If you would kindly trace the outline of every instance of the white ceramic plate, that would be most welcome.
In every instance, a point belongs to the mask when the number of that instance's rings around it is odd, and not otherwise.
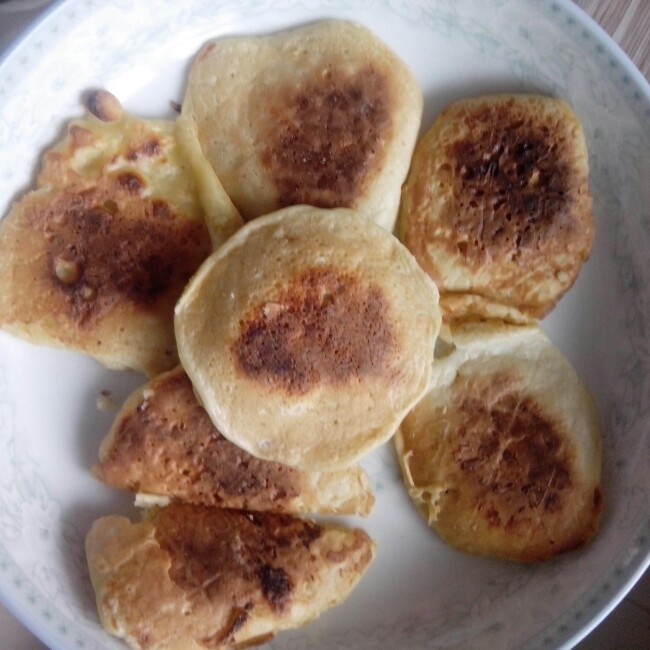
[[[378,498],[373,516],[361,523],[379,543],[378,559],[352,598],[305,630],[283,634],[272,644],[274,648],[368,648],[547,647],[570,646],[589,631],[622,597],[649,563],[650,275],[648,238],[650,231],[650,92],[648,85],[607,36],[566,0],[454,0],[359,2],[340,0],[265,1],[169,0],[70,0],[57,5],[6,58],[0,68],[0,213],[32,182],[41,149],[61,134],[65,120],[81,113],[80,97],[88,88],[107,87],[130,109],[143,116],[171,116],[170,100],[180,101],[189,59],[205,39],[223,34],[265,32],[327,16],[347,17],[365,23],[405,59],[421,83],[425,99],[424,127],[449,101],[489,91],[540,91],[566,98],[582,119],[588,140],[597,234],[594,251],[577,283],[542,326],[570,359],[596,399],[604,431],[604,476],[605,512],[600,533],[592,546],[541,567],[524,567],[461,555],[446,548],[424,524],[404,493],[390,445],[366,460]],[[111,512],[132,512],[131,498],[98,485],[87,473],[112,418],[96,409],[96,396],[106,388],[119,400],[142,381],[136,374],[109,372],[79,355],[35,347],[0,334],[0,595],[9,608],[52,648],[122,648],[100,629],[83,554],[83,539],[92,519]]]

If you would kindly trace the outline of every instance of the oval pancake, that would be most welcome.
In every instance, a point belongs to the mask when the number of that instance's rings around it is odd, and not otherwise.
[[[420,88],[403,62],[365,27],[334,19],[270,35],[222,38],[207,43],[193,61],[181,112],[196,124],[203,150],[239,211],[247,221],[289,205],[306,204],[327,208],[344,207],[357,209],[392,232],[398,209],[401,186],[406,176],[421,120],[423,102]]]
[[[200,151],[192,125],[184,121],[173,122],[140,120],[123,113],[119,102],[105,90],[90,94],[88,116],[70,123],[65,139],[45,153],[36,188],[17,202],[0,224],[0,327],[29,341],[86,352],[112,368],[130,367],[152,375],[178,364],[173,328],[173,307],[192,274],[215,247],[241,225],[241,219]]]
[[[86,539],[86,554],[100,618],[107,631],[123,639],[133,649],[160,648],[198,649],[203,648],[242,648],[268,641],[279,631],[304,626],[349,596],[373,560],[376,547],[362,530],[322,525],[284,515],[247,512],[178,504],[153,512],[144,522],[132,523],[125,517],[107,516],[94,522]]]
[[[566,359],[538,329],[532,326],[493,326],[477,325],[453,329],[452,352],[436,361],[430,390],[400,426],[395,442],[407,491],[428,523],[444,541],[461,551],[522,562],[539,562],[584,545],[596,534],[602,509],[600,484],[601,448],[598,420],[590,397]]]
[[[594,235],[588,180],[587,152],[582,127],[572,110],[559,99],[532,95],[492,95],[457,102],[442,112],[416,147],[409,176],[403,190],[398,229],[402,240],[439,287],[444,320],[450,322],[485,318],[499,319],[516,323],[532,322],[546,315],[573,284],[590,251]]]
[[[101,446],[98,463],[93,467],[93,475],[107,485],[136,492],[153,497],[162,497],[176,501],[230,508],[283,513],[302,513],[367,515],[375,502],[367,477],[357,465],[331,472],[308,472],[269,461],[257,459],[239,448],[221,435],[195,397],[190,380],[182,368],[178,367],[156,377],[138,389],[125,401]]]
[[[391,437],[403,416],[427,389],[435,342],[440,325],[437,290],[406,249],[390,233],[360,215],[344,209],[325,210],[307,206],[294,206],[250,222],[203,263],[176,306],[176,335],[181,361],[211,419],[224,436],[256,457],[306,469],[336,468],[348,465]]]

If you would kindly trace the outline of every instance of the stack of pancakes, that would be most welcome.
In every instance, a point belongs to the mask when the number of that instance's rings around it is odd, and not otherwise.
[[[599,425],[591,399],[568,362],[538,328],[538,319],[548,314],[573,283],[590,252],[594,234],[585,140],[579,121],[567,105],[555,98],[526,95],[494,95],[459,101],[442,112],[417,145],[402,198],[398,234],[439,288],[444,329],[428,394],[404,420],[395,441],[407,491],[427,521],[447,543],[463,551],[525,562],[542,561],[585,544],[596,532],[602,510],[600,486],[601,448]]]
[[[102,444],[93,474],[108,486],[133,491],[146,513],[139,524],[111,515],[95,522],[87,538],[88,560],[102,624],[134,647],[238,647],[264,641],[279,630],[303,625],[348,596],[374,558],[374,544],[362,530],[316,523],[298,514],[368,515],[375,499],[358,460],[394,435],[407,489],[430,525],[460,550],[534,562],[583,544],[595,533],[601,508],[599,433],[590,399],[569,364],[537,328],[537,322],[573,284],[593,240],[584,140],[578,121],[562,102],[538,96],[493,96],[462,102],[444,112],[414,150],[422,113],[422,92],[404,64],[366,29],[343,21],[329,21],[274,35],[218,39],[203,46],[192,64],[181,116],[173,122],[140,120],[124,114],[118,101],[103,90],[88,97],[89,115],[72,123],[63,142],[46,153],[36,189],[18,202],[0,225],[0,324],[26,339],[89,353],[109,367],[141,369],[151,379],[126,400]]]
[[[522,562],[539,562],[584,545],[595,535],[602,510],[602,497],[600,489],[601,449],[598,420],[590,397],[566,359],[535,325],[518,326],[480,323],[453,329],[452,351],[435,361],[431,389],[403,421],[394,441],[408,492],[427,522],[450,545],[462,551]]]
[[[428,387],[436,338],[440,325],[437,289],[408,252],[380,223],[392,229],[422,110],[420,91],[401,63],[365,30],[345,23],[329,23],[267,39],[228,39],[207,45],[194,62],[181,120],[188,120],[234,204],[249,221],[202,263],[175,306],[175,336],[182,365],[154,378],[128,399],[103,443],[94,474],[107,485],[139,492],[138,503],[164,508],[135,527],[119,517],[97,521],[87,538],[88,557],[102,620],[108,629],[140,648],[144,637],[156,645],[187,637],[230,645],[263,641],[277,630],[304,624],[348,595],[371,562],[375,547],[365,533],[291,517],[299,513],[368,515],[374,500],[367,477],[355,462],[393,435],[400,421]],[[194,523],[189,561],[174,551],[189,542],[167,542],[169,525],[182,539],[184,520]],[[259,76],[272,81],[266,91],[276,114],[250,114],[259,101]],[[164,598],[149,599],[150,586],[132,578],[144,566],[162,566],[147,577],[165,593]],[[296,68],[282,67],[284,80],[268,75],[289,52]],[[356,124],[364,131],[364,148],[349,137]],[[341,60],[340,42],[356,54]],[[134,536],[126,550],[114,540]],[[209,582],[198,601],[192,590]],[[204,547],[221,557],[203,559]],[[200,531],[216,525],[214,539]],[[230,122],[247,114],[251,123]],[[162,605],[176,612],[158,615]],[[296,84],[295,69],[305,76]]]
[[[375,499],[357,460],[387,440],[428,387],[440,319],[436,287],[391,233],[422,114],[422,93],[403,63],[366,29],[335,20],[267,38],[223,39],[207,45],[195,59],[181,116],[173,122],[140,120],[125,114],[117,100],[104,90],[89,95],[87,116],[70,124],[65,140],[46,153],[36,189],[14,206],[0,228],[4,268],[0,317],[3,327],[29,340],[89,353],[110,368],[135,368],[151,378],[125,402],[103,444],[93,474],[109,486],[134,491],[145,513],[140,523],[109,515],[95,522],[87,538],[88,561],[102,624],[134,647],[231,646],[262,642],[279,630],[303,625],[348,596],[374,558],[374,544],[362,530],[316,523],[298,514],[368,515]]]
[[[152,375],[178,364],[172,319],[174,305],[188,280],[213,248],[241,225],[241,219],[210,167],[197,156],[193,131],[181,122],[139,120],[124,113],[116,99],[104,90],[89,95],[87,117],[72,122],[63,141],[45,153],[36,188],[16,203],[0,225],[0,322],[3,328],[33,342],[63,347],[92,355],[111,368],[133,368]],[[212,197],[211,202],[202,202],[202,192]]]
[[[591,249],[594,233],[588,182],[587,149],[579,120],[565,103],[555,98],[526,95],[495,95],[460,101],[443,111],[419,142],[403,192],[399,229],[399,235],[437,285],[441,296],[441,307],[446,321],[499,320],[514,323],[530,323],[548,314],[562,295],[572,286]]]

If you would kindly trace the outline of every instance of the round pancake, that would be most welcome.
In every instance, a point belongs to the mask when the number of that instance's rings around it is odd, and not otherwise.
[[[516,323],[532,322],[548,313],[574,282],[591,249],[594,230],[588,186],[587,152],[581,124],[567,105],[556,98],[528,95],[493,95],[457,102],[445,110],[436,120],[416,148],[409,177],[403,189],[399,228],[401,238],[439,287],[443,316],[447,322],[492,317]]]
[[[178,364],[173,327],[173,308],[187,281],[212,250],[241,224],[241,219],[199,151],[190,123],[140,120],[122,113],[118,100],[101,90],[90,95],[88,116],[72,122],[63,141],[45,153],[36,189],[23,197],[0,223],[0,327],[30,341],[89,353],[110,368],[133,368],[152,375]],[[211,197],[204,205],[201,198]]]
[[[347,466],[391,436],[404,415],[427,389],[440,320],[437,289],[406,249],[388,231],[347,209],[325,210],[307,206],[294,206],[248,223],[202,265],[176,306],[176,336],[181,362],[192,381],[194,388],[216,427],[233,443],[260,458],[313,469]]]
[[[249,220],[289,205],[306,204],[327,208],[346,207],[358,210],[392,232],[398,209],[401,186],[406,176],[421,120],[423,100],[419,86],[402,61],[366,28],[344,21],[327,21],[271,35],[223,38],[206,43],[193,62],[181,112],[196,123],[203,150],[242,216]]]
[[[100,448],[99,461],[93,468],[93,474],[107,485],[140,493],[138,502],[161,497],[172,500],[218,507],[282,513],[302,513],[367,515],[375,502],[367,476],[357,465],[329,472],[309,472],[256,458],[236,446],[221,435],[195,397],[190,380],[182,368],[178,367],[156,377],[135,391],[122,406]]]
[[[523,562],[539,562],[588,543],[597,530],[602,508],[600,485],[601,447],[598,420],[590,397],[566,359],[538,329],[532,326],[500,326],[477,325],[454,329],[449,354],[435,361],[431,389],[400,426],[395,441],[407,491],[428,523],[448,544],[462,551]]]
[[[268,641],[277,632],[305,625],[347,598],[361,579],[374,558],[375,546],[363,530],[321,525],[286,515],[259,513],[177,504],[151,513],[145,521],[133,524],[126,517],[106,516],[94,522],[86,539],[86,554],[100,619],[107,631],[125,640],[131,648],[145,649],[160,648],[190,649],[211,648],[242,648]]]

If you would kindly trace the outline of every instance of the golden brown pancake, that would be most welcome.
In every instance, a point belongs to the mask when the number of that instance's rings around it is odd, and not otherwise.
[[[399,228],[401,238],[439,287],[444,320],[452,321],[493,318],[519,323],[531,322],[547,314],[574,282],[591,249],[594,230],[588,186],[587,152],[582,128],[575,114],[561,100],[534,95],[495,95],[457,102],[443,112],[418,144],[403,192]]]
[[[365,516],[371,511],[374,500],[366,474],[357,466],[329,472],[307,472],[269,461],[260,460],[240,449],[221,435],[195,397],[190,380],[182,368],[178,367],[153,379],[132,394],[123,405],[101,447],[99,462],[93,469],[94,475],[109,486],[184,502],[229,508],[286,513],[352,514]]]
[[[136,649],[173,648],[187,649],[241,647],[267,641],[279,631],[303,626],[348,597],[372,561],[375,546],[363,531],[326,526],[284,515],[238,511],[187,505],[170,505],[141,523],[132,524],[127,518],[116,516],[103,517],[94,523],[86,539],[86,553],[100,617],[104,627]]]
[[[436,361],[430,391],[405,419],[395,439],[407,491],[430,526],[451,546],[466,552],[524,562],[539,562],[584,545],[596,534],[603,504],[600,487],[601,449],[599,426],[591,398],[566,359],[537,328],[530,326],[475,326],[453,329],[452,352]]]
[[[307,469],[330,469],[349,465],[393,435],[402,417],[427,389],[440,318],[435,287],[407,250],[387,231],[352,211],[293,206],[248,223],[202,265],[176,306],[176,335],[181,361],[211,419],[226,438],[257,457]]]
[[[64,141],[45,153],[36,189],[23,197],[0,223],[0,327],[30,341],[89,353],[111,368],[130,367],[153,375],[178,363],[173,327],[173,307],[187,281],[210,252],[242,223],[207,162],[201,159],[193,127],[184,120],[177,122],[140,120],[123,114],[118,101],[103,90],[89,96],[90,114],[71,123]],[[211,197],[203,208],[201,198]]]
[[[403,62],[365,27],[334,19],[267,36],[221,38],[205,44],[193,62],[181,111],[196,124],[203,150],[242,216],[248,220],[289,205],[306,204],[327,208],[344,207],[357,209],[392,232],[398,209],[401,185],[405,179],[421,120],[423,102],[419,86]]]

